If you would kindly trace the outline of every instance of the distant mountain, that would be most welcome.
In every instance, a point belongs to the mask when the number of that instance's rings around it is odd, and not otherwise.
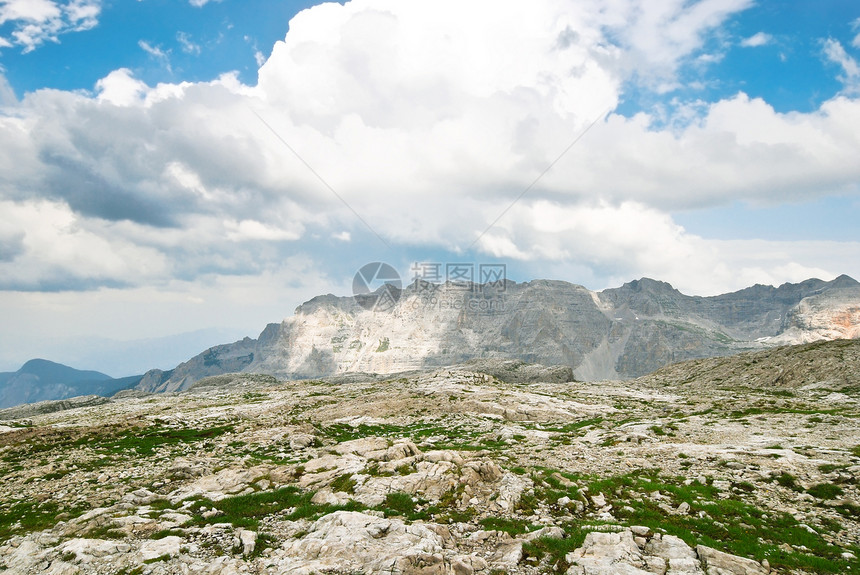
[[[132,388],[140,382],[142,375],[115,379],[101,372],[79,370],[57,363],[42,359],[34,359],[27,362],[16,372],[0,373],[0,409],[33,402],[63,399],[84,395],[92,395],[109,396],[121,390]]]
[[[678,361],[727,355],[781,345],[860,337],[860,283],[845,275],[828,282],[816,279],[777,287],[758,285],[736,292],[712,297],[686,296],[667,283],[645,278],[599,292],[562,281],[545,280],[489,286],[414,283],[399,293],[399,299],[388,312],[365,310],[354,297],[319,296],[298,307],[293,316],[278,324],[269,324],[256,340],[249,338],[212,348],[169,371],[152,370],[145,375],[137,389],[156,392],[186,389],[202,377],[238,371],[264,373],[283,378],[305,378],[357,372],[390,373],[436,366],[447,366],[478,359],[511,359],[572,368],[578,380],[632,379]]]
[[[7,369],[13,371],[20,366],[22,360],[35,356],[47,357],[62,364],[83,366],[115,376],[141,374],[152,368],[169,369],[203,350],[226,341],[233,341],[248,334],[247,330],[232,328],[208,328],[194,331],[154,338],[118,340],[96,335],[82,336],[66,336],[54,334],[36,339],[14,337],[0,338],[0,370]]]

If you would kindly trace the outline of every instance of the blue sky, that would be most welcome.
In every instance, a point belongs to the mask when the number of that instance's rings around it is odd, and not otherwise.
[[[284,38],[290,18],[299,11],[312,6],[313,2],[275,2],[260,0],[209,2],[202,6],[174,0],[129,1],[115,0],[102,3],[97,26],[83,32],[67,32],[26,53],[16,48],[4,50],[2,56],[7,78],[18,95],[42,88],[69,90],[92,90],[96,82],[113,70],[125,67],[134,70],[137,77],[149,83],[210,80],[227,71],[238,71],[242,82],[254,84],[258,67],[256,52],[267,57],[275,42]],[[18,23],[9,20],[0,29],[5,37],[10,38]]]
[[[70,341],[91,336],[128,340],[217,328],[255,336],[266,322],[282,320],[300,302],[319,293],[349,294],[353,272],[369,261],[388,261],[407,276],[412,262],[504,262],[512,279],[556,278],[598,290],[646,275],[668,281],[686,293],[716,294],[752,285],[860,274],[860,65],[860,4],[853,0],[791,1],[755,0],[543,0],[532,2],[365,0],[336,4],[250,0],[0,0],[0,309],[10,328],[0,340],[0,369],[9,369],[36,355],[73,362]]]

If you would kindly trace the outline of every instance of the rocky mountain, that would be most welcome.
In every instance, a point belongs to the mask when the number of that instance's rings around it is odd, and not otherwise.
[[[36,359],[26,362],[18,371],[0,373],[0,409],[26,403],[64,399],[84,395],[110,396],[120,390],[132,388],[140,382],[141,376],[115,379],[105,374],[95,371],[78,370],[61,364],[42,359]]]
[[[359,375],[286,382],[262,374],[225,374],[204,378],[183,392],[145,396],[128,392],[100,401],[59,402],[0,421],[0,571],[17,574],[234,575],[244,573],[295,575],[362,573],[369,575],[801,575],[848,574],[860,572],[860,341],[846,339],[681,363],[632,381],[566,382],[563,369],[537,367],[510,360],[488,360],[385,378]]]
[[[298,307],[293,316],[278,324],[269,324],[258,338],[214,347],[167,372],[154,370],[145,376],[138,388],[145,391],[172,391],[185,389],[202,377],[236,371],[263,373],[291,379],[360,372],[385,374],[456,364],[475,359],[499,358],[570,367],[579,380],[635,378],[677,361],[726,355],[783,344],[860,337],[860,283],[844,275],[830,282],[814,279],[778,287],[758,285],[737,292],[711,297],[686,296],[666,283],[645,278],[597,293],[567,282],[545,280],[489,286],[413,283],[401,292],[395,304],[384,311],[367,310],[354,297],[319,296]]]

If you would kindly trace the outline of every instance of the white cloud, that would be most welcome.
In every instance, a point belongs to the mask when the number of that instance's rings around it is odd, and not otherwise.
[[[740,46],[745,47],[759,47],[767,45],[773,42],[773,37],[769,34],[762,32],[758,32],[752,36],[744,39],[740,42]]]
[[[197,7],[202,7],[212,1],[219,2],[222,0],[189,0],[189,2],[192,6]]]
[[[678,67],[697,59],[706,40],[732,12],[748,7],[747,1],[617,0],[613,2],[545,0],[531,3],[368,0],[318,6],[298,14],[259,72],[258,86],[243,86],[233,74],[208,83],[146,85],[123,68],[98,81],[95,95],[46,90],[28,94],[11,115],[0,115],[0,196],[18,213],[30,214],[43,201],[72,218],[77,232],[45,234],[43,243],[67,241],[106,259],[74,268],[56,259],[39,260],[26,235],[10,235],[6,257],[33,265],[3,269],[7,283],[34,290],[65,277],[69,286],[85,287],[127,282],[150,285],[224,276],[259,278],[280,269],[286,256],[305,254],[320,267],[334,264],[345,250],[372,257],[382,246],[303,162],[307,162],[389,244],[460,253],[602,112],[617,105],[636,62],[667,86],[677,81]],[[477,245],[479,255],[515,259],[557,270],[591,270],[595,282],[624,281],[641,274],[657,277],[691,290],[734,289],[757,277],[785,281],[798,271],[842,273],[836,259],[816,258],[816,249],[850,258],[854,244],[767,243],[768,259],[751,261],[748,244],[722,243],[689,234],[672,220],[672,211],[723,205],[741,199],[763,204],[859,192],[860,101],[843,94],[810,113],[778,113],[764,101],[741,94],[715,103],[698,102],[661,121],[646,114],[602,118]],[[108,256],[139,248],[148,271],[130,274]],[[164,49],[146,44],[157,57]]]
[[[17,104],[17,99],[13,89],[2,72],[2,68],[0,68],[0,108]]]
[[[623,61],[627,73],[637,73],[641,82],[657,90],[670,91],[676,87],[675,73],[683,61],[696,53],[728,17],[752,6],[754,0],[707,0],[696,2],[687,2],[683,0],[613,0],[609,2],[597,2],[595,8],[600,14],[601,24],[611,31],[625,51]]]
[[[59,18],[62,12],[59,5],[55,2],[51,0],[3,0],[0,4],[0,25],[10,21],[23,20],[35,22],[47,22]]]
[[[604,202],[567,205],[545,201],[535,201],[516,206],[508,221],[479,240],[484,251],[495,258],[559,262],[559,269],[575,266],[604,270],[604,285],[618,285],[632,278],[647,276],[666,281],[687,294],[717,295],[755,284],[778,285],[787,281],[797,282],[813,277],[831,279],[840,273],[845,261],[860,257],[860,242],[773,241],[761,240],[713,240],[690,234],[663,212],[635,202],[612,205]]]
[[[824,42],[824,54],[830,61],[841,66],[843,73],[839,78],[844,85],[846,90],[853,93],[860,92],[860,64],[851,56],[847,53],[841,43],[834,39],[830,38]]]
[[[82,31],[90,29],[94,27],[98,24],[98,19],[101,9],[100,0],[72,0],[64,9],[70,24],[74,31]]]
[[[154,250],[139,246],[116,237],[106,238],[105,229],[93,230],[64,204],[42,200],[26,202],[0,201],[0,225],[6,234],[12,234],[18,238],[15,257],[0,258],[0,289],[9,290],[38,288],[49,291],[73,288],[93,288],[106,284],[134,284],[162,276],[167,270],[168,264],[163,255]]]
[[[234,220],[226,220],[224,224],[227,234],[228,239],[235,241],[258,240],[272,241],[293,240],[299,239],[302,236],[303,230],[301,226],[296,226],[296,229],[283,229],[254,220],[243,220],[238,222]]]
[[[856,32],[856,31],[860,31],[860,18],[856,18],[851,24],[852,30]],[[860,48],[860,33],[858,33],[852,41],[852,46],[856,48]]]
[[[112,72],[104,78],[99,80],[96,85],[99,101],[107,102],[119,106],[128,106],[141,101],[143,95],[148,89],[145,83],[133,78],[131,71],[125,67]]]
[[[157,60],[169,71],[171,70],[169,51],[164,51],[160,46],[156,46],[144,40],[139,40],[138,43],[139,47],[152,57]]]
[[[187,33],[180,31],[176,35],[177,41],[179,42],[183,52],[190,54],[194,54],[199,55],[201,52],[201,46],[195,43],[191,40],[191,36]]]
[[[10,22],[15,24],[11,41],[7,39],[0,40],[0,47],[15,45],[23,47],[23,52],[29,52],[46,42],[58,42],[61,34],[88,30],[96,26],[101,10],[101,0],[69,0],[64,2],[57,0],[0,0],[0,25]]]

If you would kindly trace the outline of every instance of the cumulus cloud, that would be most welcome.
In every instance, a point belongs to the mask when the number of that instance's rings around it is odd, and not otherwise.
[[[2,273],[8,289],[41,289],[62,283],[81,289],[102,285],[149,285],[216,277],[261,277],[281,269],[287,257],[324,252],[336,260],[346,247],[365,258],[385,258],[385,246],[366,230],[352,209],[391,245],[464,253],[474,244],[477,256],[546,263],[548,269],[589,270],[599,283],[649,274],[701,292],[709,286],[739,288],[752,278],[783,278],[797,270],[842,273],[821,264],[799,246],[784,246],[784,256],[744,264],[748,247],[692,236],[672,220],[672,211],[724,205],[740,198],[762,203],[858,192],[860,143],[860,102],[842,94],[811,113],[778,113],[764,101],[741,95],[688,109],[682,122],[664,122],[643,113],[630,118],[612,113],[635,71],[650,71],[661,86],[670,85],[727,17],[751,4],[743,0],[655,0],[501,2],[367,0],[319,5],[297,15],[260,70],[257,86],[242,85],[233,74],[205,83],[147,85],[123,68],[98,81],[94,95],[48,90],[28,94],[0,119],[0,196],[15,219]],[[480,235],[597,118],[597,124],[492,228]],[[77,255],[67,260],[46,254],[50,242],[63,242]],[[840,254],[855,247],[827,246]],[[332,264],[324,258],[311,258],[319,266]]]
[[[740,46],[745,47],[757,47],[764,46],[769,44],[773,42],[773,37],[769,34],[762,32],[758,32],[752,36],[744,39],[740,41]]]
[[[11,106],[17,104],[17,98],[13,89],[3,73],[2,67],[0,67],[0,107]]]
[[[96,27],[101,10],[101,0],[69,0],[65,2],[57,0],[0,0],[0,25],[10,22],[14,25],[11,38],[0,41],[0,47],[16,45],[21,46],[24,52],[29,52],[46,42],[57,42],[62,34],[87,30]]]
[[[167,265],[163,255],[154,250],[139,246],[101,230],[93,230],[64,204],[42,200],[16,203],[6,201],[0,202],[0,223],[6,237],[2,239],[4,257],[0,257],[0,290],[26,290],[35,289],[45,291],[94,288],[104,285],[133,285],[163,274]],[[15,248],[10,254],[9,246]]]

